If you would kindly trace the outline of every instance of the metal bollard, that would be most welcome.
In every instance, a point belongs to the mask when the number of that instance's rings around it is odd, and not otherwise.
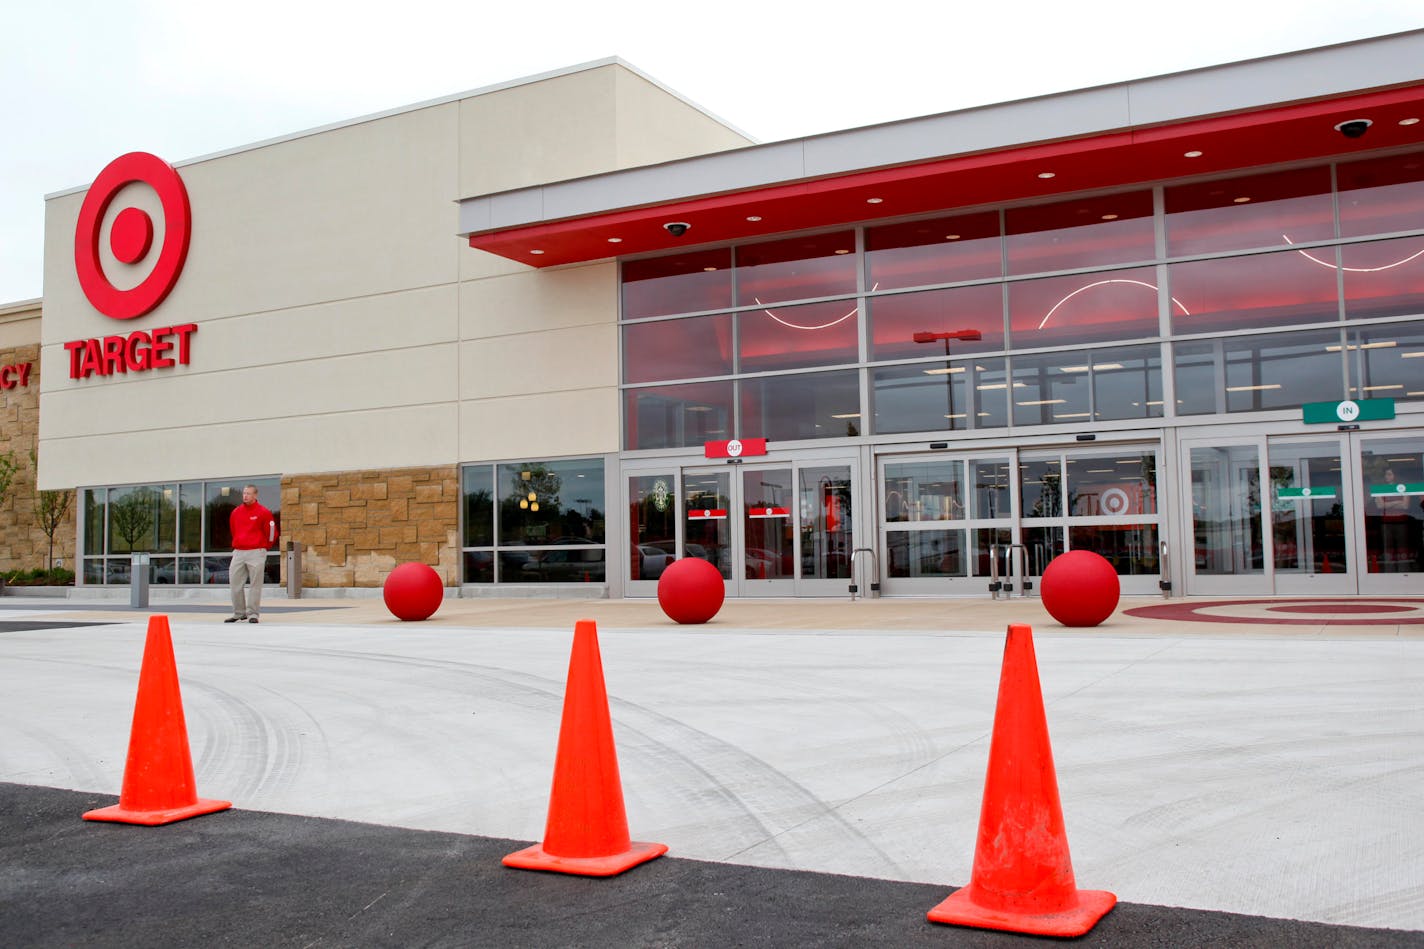
[[[150,554],[146,553],[132,553],[131,559],[130,606],[136,608],[147,608],[149,604],[149,576]]]
[[[288,541],[286,555],[286,575],[287,597],[293,599],[301,598],[302,590],[301,543],[296,541]]]

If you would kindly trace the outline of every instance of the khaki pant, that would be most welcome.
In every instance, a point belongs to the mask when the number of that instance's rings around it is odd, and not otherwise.
[[[265,549],[233,550],[230,568],[230,586],[233,609],[233,615],[239,618],[255,617],[259,615],[263,579],[267,554]],[[243,587],[245,583],[249,584],[244,602]]]

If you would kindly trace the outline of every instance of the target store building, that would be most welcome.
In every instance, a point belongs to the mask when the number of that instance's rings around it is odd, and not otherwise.
[[[48,196],[38,433],[40,487],[78,490],[76,557],[83,584],[127,583],[133,550],[150,552],[150,582],[192,586],[227,582],[227,512],[250,480],[280,517],[283,544],[300,543],[305,590],[377,587],[398,562],[427,561],[464,595],[650,596],[671,560],[697,556],[719,567],[731,596],[845,596],[851,584],[889,596],[1020,593],[1059,552],[1088,548],[1113,563],[1128,594],[1414,594],[1424,567],[1424,30],[1247,62],[761,145],[620,61],[604,61],[173,164],[146,154],[118,157],[86,187]],[[268,581],[285,581],[274,550]]]

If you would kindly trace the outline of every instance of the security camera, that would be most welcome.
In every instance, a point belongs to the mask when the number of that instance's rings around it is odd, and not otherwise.
[[[1355,119],[1342,122],[1333,127],[1344,136],[1353,139],[1363,137],[1373,122],[1369,119]]]
[[[667,232],[674,237],[679,237],[685,234],[690,228],[690,224],[683,222],[669,222],[662,225]]]

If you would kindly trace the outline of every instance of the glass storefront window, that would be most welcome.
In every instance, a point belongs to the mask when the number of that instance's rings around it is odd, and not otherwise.
[[[1424,572],[1424,437],[1401,437],[1365,440],[1361,447],[1361,500],[1365,514],[1366,568],[1370,574],[1408,573]]]
[[[969,462],[968,498],[969,504],[969,517],[977,519],[1007,518],[1011,516],[1011,492],[1012,488],[1011,469],[1008,458],[998,459],[976,459]]]
[[[1020,511],[1023,518],[1061,517],[1064,511],[1061,458],[1056,457],[1042,460],[1024,459],[1020,460]]]
[[[563,461],[534,461],[497,465],[496,488],[498,492],[500,545],[506,546],[601,545],[605,538],[604,464],[597,458]],[[567,563],[572,561],[556,558],[553,562]],[[551,568],[544,573],[559,572]]]
[[[1007,388],[1003,358],[949,363],[925,363],[871,370],[874,430],[877,434],[994,428],[1007,426]]]
[[[1340,248],[1344,287],[1344,301],[1346,316],[1352,319],[1413,315],[1424,312],[1424,238],[1417,237],[1394,240],[1345,245]]]
[[[1101,516],[1126,517],[1156,514],[1156,452],[1133,451],[1109,455],[1083,455],[1071,454],[1066,458],[1068,509],[1070,516]],[[1074,549],[1081,546],[1073,542]]]
[[[733,382],[722,381],[670,386],[660,386],[625,390],[625,448],[629,450],[693,447],[710,440],[723,440],[733,437]]]
[[[1161,347],[1154,344],[1149,346],[1088,351],[1090,372],[1092,377],[1094,416],[1096,420],[1147,419],[1163,417]]]
[[[1327,330],[1185,342],[1173,345],[1179,415],[1295,408],[1307,402],[1344,398],[1345,386],[1338,331]]]
[[[891,464],[885,465],[885,505],[884,518],[887,523],[962,520],[966,517],[965,462],[957,459],[934,460]]]
[[[1160,348],[1156,345],[1017,356],[1012,358],[1014,421],[1016,425],[1056,424],[1110,420],[1158,418],[1163,415]]]
[[[107,488],[93,488],[84,491],[84,554],[89,555],[101,555],[106,551],[105,536],[105,526],[108,520],[107,505]]]
[[[738,247],[736,253],[737,305],[742,306],[761,306],[789,301],[854,294],[857,290],[856,271],[856,237],[854,231],[846,231],[813,235]]]
[[[1087,525],[1069,525],[1069,546],[1075,550],[1087,550],[1098,554],[1108,560],[1120,576],[1156,574],[1160,572],[1158,541],[1158,526],[1154,523],[1137,524]]]
[[[731,250],[724,248],[706,251],[678,254],[646,260],[626,261],[622,268],[622,318],[630,320],[656,316],[709,311],[731,307]]]
[[[1172,186],[1165,189],[1166,226],[1169,257],[1176,257],[1325,240],[1335,237],[1329,167],[1322,166]]]
[[[1392,398],[1404,400],[1424,398],[1424,322],[1390,324],[1364,328],[1352,328],[1347,331],[1347,359],[1351,381],[1350,398]]]
[[[1265,568],[1261,529],[1261,498],[1257,448],[1253,445],[1191,448],[1191,497],[1193,516],[1195,571],[1197,575],[1261,574]]]
[[[728,313],[706,316],[625,324],[622,329],[624,383],[640,383],[728,375],[733,372],[732,318]]]
[[[1424,153],[1415,153],[1341,163],[1337,169],[1341,237],[1350,237],[1392,233],[1417,229],[1424,218]]]
[[[859,304],[853,299],[745,311],[738,314],[739,370],[743,372],[773,371],[858,362],[859,348]]]
[[[629,494],[630,578],[634,580],[657,580],[668,565],[677,558],[676,541],[676,481],[672,472],[658,474],[630,476],[628,480]]]
[[[858,373],[854,370],[754,378],[741,381],[742,432],[745,437],[764,437],[773,441],[785,441],[854,436],[861,433],[861,426]]]
[[[1277,573],[1320,574],[1348,572],[1342,469],[1338,440],[1295,443],[1272,439],[1268,451],[1268,471],[1271,484],[1271,531],[1274,568]]]
[[[174,549],[177,501],[175,485],[140,485],[110,489],[108,535],[111,555],[137,552],[171,553]]]
[[[868,302],[870,321],[870,355],[872,361],[929,356],[941,353],[951,356],[1002,350],[1004,346],[1004,299],[1002,286],[996,283],[983,285],[873,297]]]
[[[1081,198],[1041,205],[1008,209],[1005,213],[1007,268],[1009,274],[1026,274],[1105,266],[1155,258],[1152,193],[1144,190]]]
[[[201,482],[189,482],[179,485],[179,553],[199,553],[203,550],[202,541],[203,494]],[[201,582],[183,580],[179,582]]]
[[[852,554],[855,548],[852,533],[853,510],[852,505],[853,494],[850,468],[844,464],[818,467],[803,467],[799,470],[801,574],[802,579],[834,579],[849,578]]]
[[[885,290],[1001,277],[1003,271],[999,213],[990,211],[867,228],[865,235],[867,278],[867,287]]]
[[[491,547],[494,543],[494,495],[493,472],[489,466],[470,466],[462,469],[462,492],[464,521],[462,547]]]
[[[889,578],[918,578],[933,577],[948,578],[968,576],[970,557],[966,542],[966,530],[887,531],[885,536],[887,565],[886,573]]]
[[[684,556],[702,559],[717,567],[724,580],[731,580],[731,496],[730,473],[723,471],[709,473],[691,472],[685,474],[683,482],[684,509],[686,513]]]
[[[1325,247],[1305,250],[1206,260],[1174,264],[1168,268],[1173,332],[1180,334],[1215,332],[1338,321],[1339,311],[1335,247]]]
[[[1154,267],[1013,282],[1008,285],[1011,348],[1018,349],[1071,345],[1159,336],[1157,275]]]

